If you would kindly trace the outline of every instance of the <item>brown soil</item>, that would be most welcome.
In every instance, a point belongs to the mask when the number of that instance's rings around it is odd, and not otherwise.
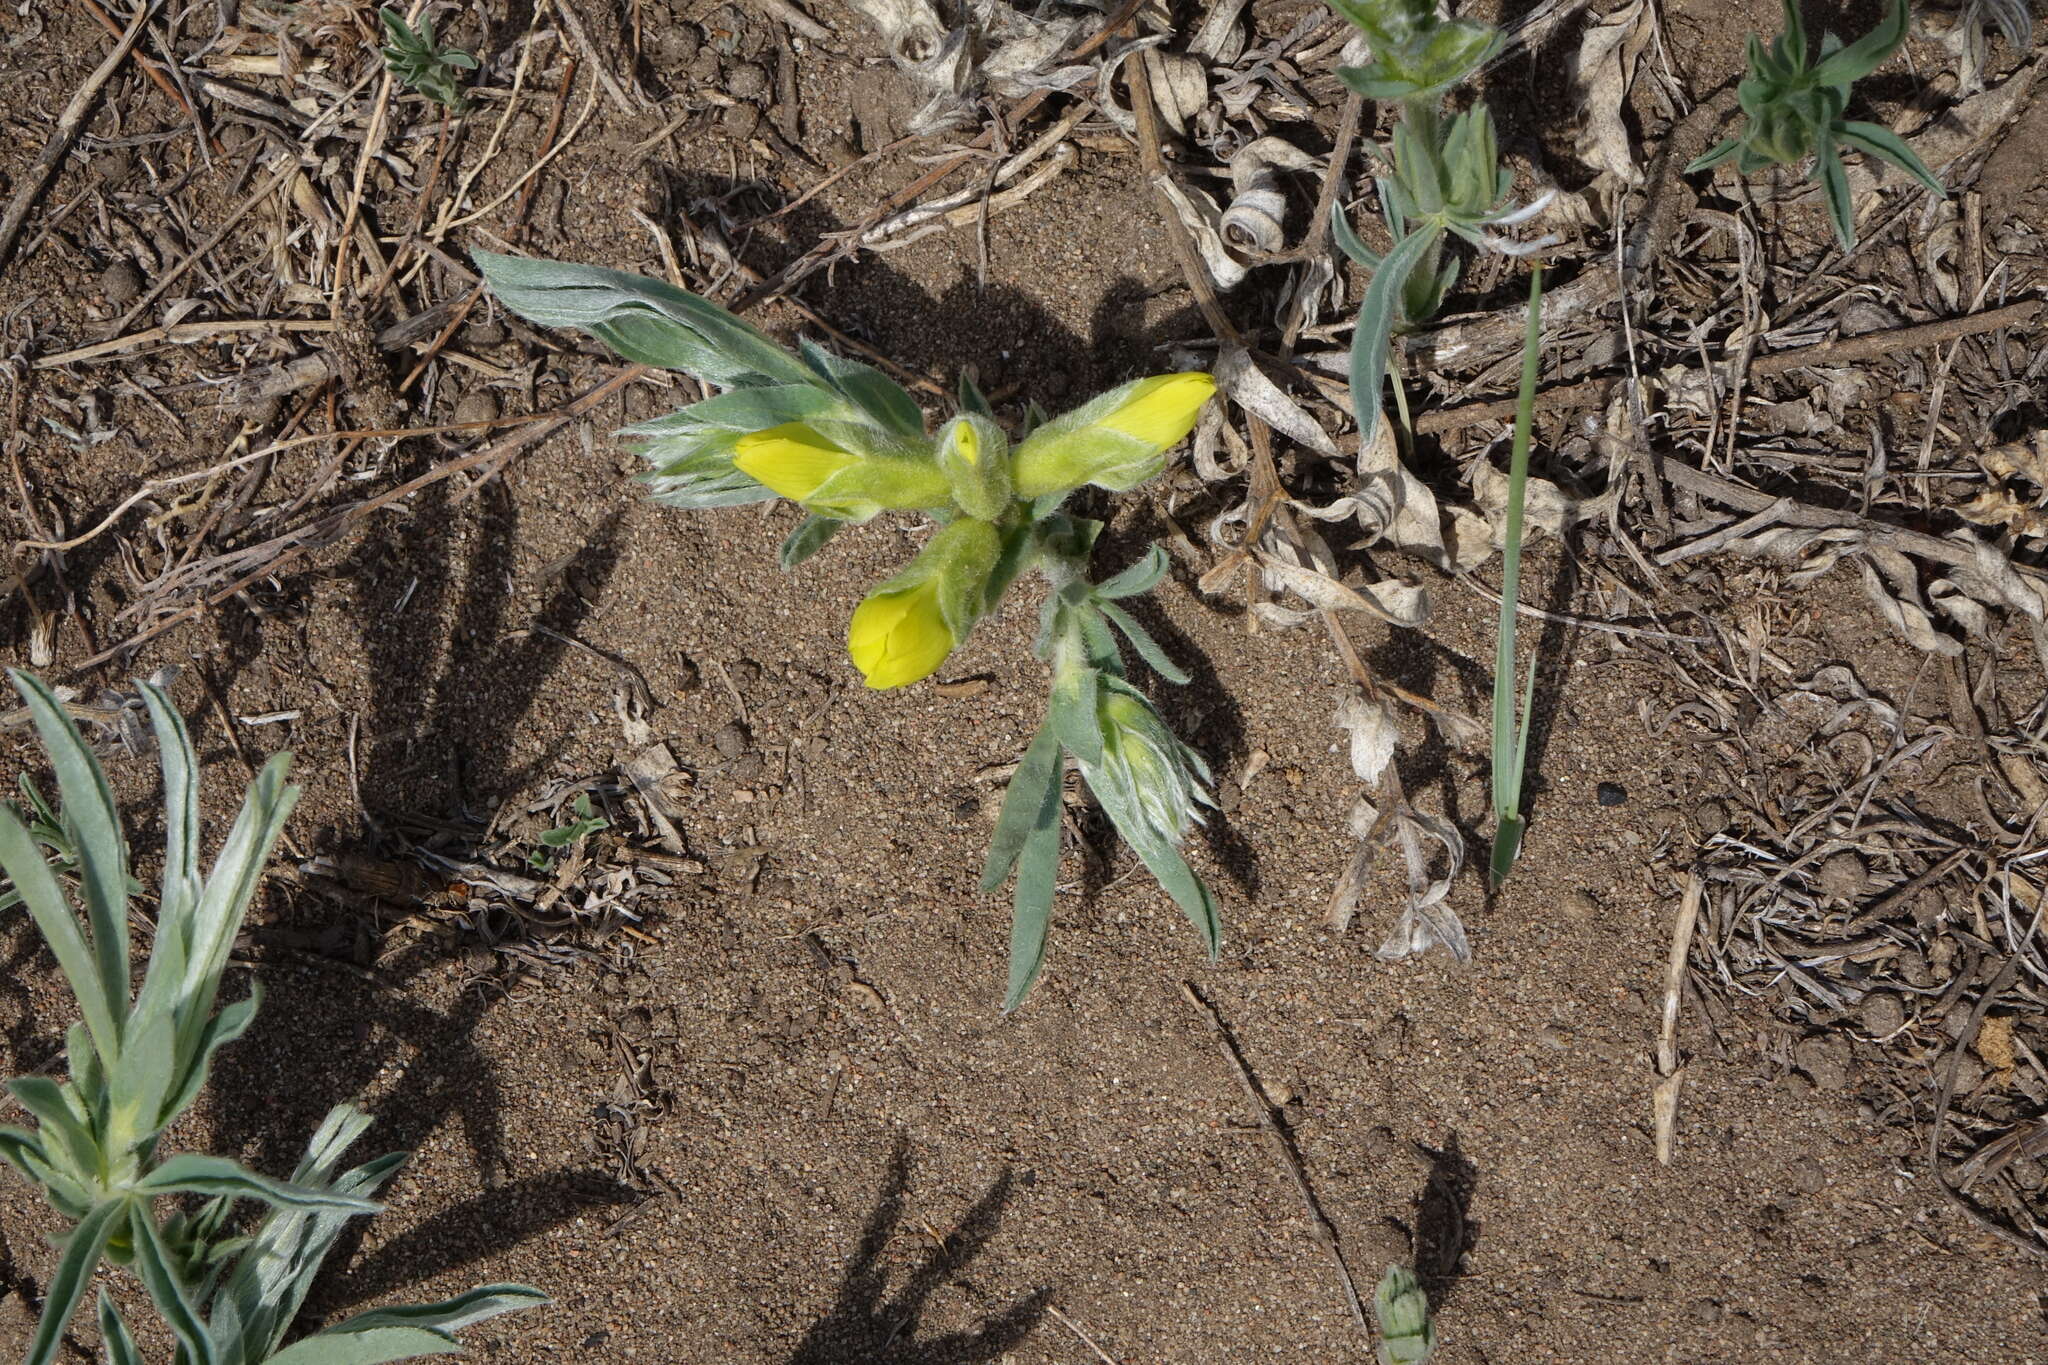
[[[1803,588],[1755,559],[1685,560],[1673,587],[1760,652],[1742,659],[1574,626],[1535,627],[1542,663],[1532,822],[1520,867],[1494,900],[1470,866],[1452,890],[1475,960],[1374,958],[1400,901],[1383,867],[1348,934],[1329,932],[1323,906],[1355,843],[1344,822],[1358,791],[1331,717],[1351,683],[1325,635],[1248,629],[1243,603],[1195,593],[1208,550],[1184,554],[1143,615],[1198,681],[1162,698],[1179,731],[1217,766],[1226,809],[1191,852],[1226,907],[1226,951],[1213,966],[1136,859],[1083,817],[1093,847],[1069,850],[1047,977],[1016,1017],[1000,1015],[1009,906],[975,890],[1001,783],[1043,713],[1031,591],[984,625],[941,675],[986,687],[865,692],[843,656],[846,612],[913,544],[912,528],[877,522],[785,576],[774,561],[791,509],[682,514],[644,502],[609,431],[680,405],[679,393],[638,384],[475,485],[458,477],[366,519],[110,666],[76,666],[154,619],[118,616],[168,564],[273,536],[263,516],[308,490],[314,511],[385,490],[470,447],[466,434],[299,447],[218,481],[181,484],[50,566],[23,553],[40,611],[60,614],[50,675],[92,692],[175,666],[222,829],[252,761],[289,748],[305,792],[229,988],[261,979],[267,1003],[177,1140],[283,1173],[327,1107],[357,1097],[380,1117],[371,1142],[417,1155],[314,1296],[319,1314],[526,1279],[557,1301],[467,1334],[482,1359],[674,1362],[1210,1362],[1368,1359],[1323,1247],[1183,981],[1212,1001],[1269,1099],[1362,1286],[1411,1257],[1434,1297],[1444,1361],[2048,1361],[2041,1264],[1955,1212],[1927,1169],[1927,1127],[1956,1026],[1917,994],[1912,1059],[1845,1010],[1817,1019],[1789,987],[1745,994],[1698,953],[1679,1040],[1689,1060],[1673,1164],[1653,1158],[1650,1104],[1664,965],[1683,872],[1765,838],[1796,790],[1831,773],[1826,717],[1770,698],[1842,662],[1916,734],[1961,733],[1944,667],[1896,637],[1846,568]],[[196,383],[323,351],[321,337],[211,342],[32,372],[34,359],[92,341],[145,289],[262,183],[247,163],[275,137],[200,99],[224,150],[203,163],[186,113],[130,63],[42,200],[0,288],[13,397],[7,536],[86,532],[146,479],[203,470],[277,435],[464,420],[486,392],[509,414],[550,411],[616,371],[598,346],[476,310],[420,387],[383,406],[417,356],[367,347],[354,383],[236,412]],[[592,120],[535,181],[522,250],[663,274],[643,212],[676,234],[722,222],[747,265],[767,276],[922,173],[918,144],[877,157],[786,217],[743,226],[893,134],[911,106],[852,12],[812,3],[846,43],[790,55],[772,18],[658,1],[577,9],[589,38],[560,118]],[[1019,211],[972,228],[838,265],[795,291],[824,320],[941,385],[967,365],[1004,401],[1060,407],[1206,337],[1134,157],[1103,139]],[[453,874],[384,895],[361,866],[417,870],[416,846],[513,867],[576,784],[595,779],[619,822],[587,851],[645,876],[631,913],[513,917]],[[504,148],[483,161],[503,100],[483,100],[421,209],[439,118],[412,96],[392,108],[403,185],[373,172],[362,212],[390,242],[480,164],[472,204],[490,204],[541,151],[566,63],[555,43],[538,49]],[[195,317],[328,316],[310,242],[334,237],[275,195],[164,298],[203,300]],[[51,6],[41,36],[0,18],[0,188],[21,183],[49,123],[113,41],[85,11]],[[1353,627],[1370,666],[1407,689],[1485,714],[1495,609],[1477,594],[1407,562],[1438,594],[1426,632]],[[54,1215],[12,1175],[0,1180],[0,1344],[19,1349],[53,1264]],[[3,928],[8,1073],[53,1059],[72,1006],[25,924]],[[1983,842],[1987,750],[1957,740],[1891,770],[1877,796]],[[1600,619],[1630,561],[1601,523],[1533,550],[1525,601]],[[1411,796],[1456,821],[1484,864],[1487,762],[1413,728],[1400,763]],[[1735,75],[1741,34],[1776,20],[1757,3],[1668,6],[1664,38],[1697,98]],[[1203,523],[1239,497],[1180,472],[1115,509],[1105,561]],[[682,854],[655,859],[616,777],[638,720],[674,754]],[[1576,181],[1567,135],[1530,121],[1579,26],[1490,80],[1510,133]],[[2042,220],[2041,103],[1985,168],[1986,235]],[[360,72],[367,11],[334,3],[286,26],[296,54],[346,89]],[[343,316],[360,337],[469,290],[446,261]],[[2043,690],[2024,629],[1966,655],[1997,678],[2015,736]],[[799,136],[702,98],[793,61]],[[464,13],[443,36],[485,54],[484,85],[510,90],[518,26]],[[360,140],[315,139],[312,188],[344,212]],[[122,759],[114,774],[142,850],[160,822],[150,764]],[[1900,247],[1867,262],[1877,292],[1920,303],[1917,266]],[[26,664],[35,620],[18,594],[0,600],[0,658]],[[450,253],[513,234],[518,197],[451,236]],[[627,113],[591,77],[593,62],[670,103]],[[1306,78],[1323,150],[1342,97],[1326,66]],[[1937,882],[1929,923],[1971,924],[1973,890]],[[246,87],[319,112],[318,88],[255,75]],[[163,22],[188,57],[207,41],[212,9]],[[2042,1110],[2025,1065],[2005,1091],[2011,1123]],[[1258,0],[1259,32],[1284,34],[1307,8]],[[41,771],[31,745],[4,731],[0,772]],[[2039,998],[2001,1006],[2048,1052]],[[1891,449],[1908,466],[1925,419],[1915,400]],[[324,880],[301,871],[311,858],[356,859],[357,874]],[[1446,489],[1478,442],[1429,457]],[[754,317],[789,338],[802,320],[778,302]],[[1888,113],[1912,87],[1898,63],[1878,96]],[[1700,719],[1716,687],[1739,727]],[[693,98],[704,112],[650,147]],[[682,257],[693,287],[723,271]],[[1669,127],[1646,102],[1639,137]]]

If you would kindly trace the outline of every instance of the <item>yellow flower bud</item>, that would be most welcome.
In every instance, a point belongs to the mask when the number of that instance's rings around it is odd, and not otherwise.
[[[896,688],[919,680],[935,671],[985,611],[989,581],[1001,548],[1001,534],[989,523],[963,517],[941,528],[906,569],[871,592],[853,613],[848,632],[848,651],[870,689]]]
[[[1012,499],[1006,434],[992,421],[982,416],[964,415],[948,423],[937,436],[937,462],[947,477],[954,502],[972,517],[993,522],[1001,518]]]
[[[740,437],[735,446],[734,463],[741,471],[779,495],[802,504],[835,475],[853,466],[859,457],[828,440],[804,423],[788,423]]]
[[[1214,378],[1204,372],[1186,372],[1141,380],[1131,391],[1122,404],[1100,423],[1102,429],[1124,433],[1162,450],[1175,446],[1192,431],[1201,408],[1215,392]]]
[[[940,610],[938,580],[934,578],[898,591],[872,593],[853,612],[847,641],[850,655],[870,689],[896,688],[917,681],[936,670],[957,643]]]
[[[1157,475],[1164,468],[1166,452],[1188,435],[1215,388],[1213,377],[1200,371],[1146,378],[1126,384],[1040,426],[1016,448],[1011,470],[1015,494],[1028,499],[1063,492],[1090,483],[1115,491],[1125,491]]]
[[[733,444],[733,466],[758,483],[820,515],[843,521],[865,521],[882,509],[939,508],[950,504],[947,479],[931,457],[930,443],[910,443],[868,426],[839,422],[791,422],[742,435]],[[851,450],[845,442],[857,442],[861,448]]]

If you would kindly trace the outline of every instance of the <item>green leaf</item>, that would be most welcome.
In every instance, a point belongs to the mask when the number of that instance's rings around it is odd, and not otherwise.
[[[1835,234],[1843,252],[1853,250],[1855,243],[1854,210],[1845,170],[1831,138],[1824,133],[1817,146],[1815,175],[1820,181]]]
[[[1683,169],[1686,175],[1709,169],[1734,156],[1740,149],[1742,144],[1739,139],[1731,138],[1721,142],[1704,154],[1696,158]]]
[[[382,1206],[374,1202],[316,1187],[277,1180],[250,1171],[227,1158],[185,1152],[166,1160],[137,1182],[135,1188],[151,1194],[189,1193],[255,1199],[280,1208],[304,1210],[328,1209],[355,1214],[377,1213]]]
[[[1892,0],[1880,25],[1855,42],[1826,56],[1811,69],[1811,81],[1818,86],[1846,87],[1872,73],[1894,53],[1905,37],[1908,21],[1908,0]]]
[[[1134,564],[1094,588],[1093,593],[1096,598],[1115,600],[1127,598],[1148,592],[1162,580],[1170,567],[1170,560],[1162,548],[1155,543],[1148,546],[1143,556]]]
[[[1014,892],[1008,982],[1003,1008],[1006,1014],[1019,1008],[1042,972],[1056,888],[1060,843],[1060,786],[1056,780],[1044,794],[1017,858],[1017,880]]]
[[[1161,885],[1184,912],[1201,937],[1212,962],[1220,955],[1221,929],[1220,914],[1208,886],[1191,868],[1177,848],[1142,835],[1136,839],[1120,827],[1120,831]]]
[[[1038,730],[1011,778],[992,838],[981,881],[982,892],[991,893],[999,888],[1017,861],[1032,831],[1036,828],[1047,799],[1057,801],[1062,775],[1062,746],[1049,721]]]
[[[453,1298],[428,1304],[378,1308],[354,1316],[328,1330],[335,1334],[359,1333],[373,1328],[408,1327],[451,1333],[501,1314],[547,1304],[548,1296],[532,1286],[515,1283],[496,1283],[477,1287]]]
[[[181,1082],[167,1094],[159,1117],[162,1124],[167,1124],[194,1101],[207,1080],[212,1059],[220,1048],[240,1037],[252,1024],[262,1001],[262,987],[260,981],[251,981],[251,996],[227,1005],[209,1021],[202,1032],[198,1048],[187,1066]]]
[[[1065,748],[1085,763],[1099,762],[1102,751],[1102,736],[1097,709],[1100,673],[1092,667],[1077,665],[1065,669],[1055,676],[1050,696],[1048,722]]]
[[[1876,124],[1859,121],[1846,121],[1836,125],[1835,133],[1843,141],[1860,152],[1889,161],[1904,170],[1937,196],[1947,198],[1947,189],[1902,139],[1888,129]]]
[[[103,1288],[98,1297],[97,1316],[108,1365],[146,1365],[126,1325],[113,1301]]]
[[[118,1006],[108,999],[97,973],[91,948],[41,850],[9,806],[0,803],[0,869],[7,873],[71,987],[90,1031],[102,1052],[120,1047],[120,1022],[125,1012],[125,996]]]
[[[177,1339],[188,1365],[221,1365],[217,1351],[198,1312],[190,1300],[173,1255],[164,1242],[146,1200],[130,1200],[129,1223],[135,1250],[134,1266],[157,1309]]]
[[[45,1134],[53,1135],[62,1143],[65,1162],[78,1177],[89,1180],[102,1165],[102,1157],[97,1140],[74,1109],[62,1086],[46,1076],[24,1076],[8,1081],[7,1088],[24,1107],[41,1122]],[[42,1149],[45,1161],[53,1154],[45,1143]]]
[[[834,354],[805,338],[800,343],[803,360],[829,387],[843,396],[884,429],[915,440],[924,437],[924,415],[916,402],[902,386],[878,369]]]
[[[9,675],[21,693],[58,778],[63,818],[72,846],[78,850],[80,892],[86,908],[97,982],[108,1009],[125,1019],[129,976],[126,912],[129,884],[126,843],[112,794],[103,770],[53,693],[37,677],[9,669]],[[118,1030],[102,1041],[103,1050],[122,1036]]]
[[[956,402],[960,413],[981,416],[994,420],[996,415],[989,401],[978,385],[971,366],[961,370],[958,377]]]
[[[581,329],[601,338],[631,361],[683,371],[727,388],[759,384],[817,384],[812,370],[757,329],[709,301],[658,280],[597,267],[508,256],[478,250],[471,253],[494,294],[510,310],[540,325]]]
[[[117,1219],[125,1216],[130,1201],[119,1197],[101,1202],[90,1209],[65,1238],[58,1265],[46,1289],[43,1313],[22,1365],[51,1365],[62,1342],[64,1332],[112,1233]]]
[[[1173,662],[1147,630],[1126,611],[1112,602],[1102,602],[1097,605],[1103,615],[1118,628],[1145,662],[1164,679],[1176,685],[1186,685],[1190,680],[1190,675]]]
[[[1331,216],[1333,238],[1345,255],[1355,263],[1370,271],[1375,271],[1380,268],[1383,258],[1378,254],[1365,247],[1353,228],[1341,203],[1332,203]]]
[[[1504,881],[1519,842],[1520,812],[1535,669],[1532,665],[1526,677],[1519,725],[1514,706],[1517,626],[1524,506],[1533,423],[1535,391],[1540,367],[1542,272],[1540,265],[1532,271],[1509,473],[1508,496],[1503,531],[1503,564],[1492,697],[1492,800],[1498,828],[1513,835],[1503,854],[1503,840],[1497,836],[1493,856],[1494,886]]]
[[[448,1334],[420,1328],[390,1327],[355,1333],[324,1332],[302,1339],[267,1359],[263,1365],[378,1365],[424,1356],[461,1354],[460,1345]]]
[[[1369,445],[1376,433],[1392,328],[1401,289],[1408,274],[1439,239],[1442,228],[1430,223],[1403,238],[1389,253],[1370,279],[1355,328],[1350,358],[1350,387],[1361,443]]]
[[[791,571],[813,555],[835,536],[846,523],[832,518],[811,515],[785,538],[779,552],[779,565],[784,572]]]

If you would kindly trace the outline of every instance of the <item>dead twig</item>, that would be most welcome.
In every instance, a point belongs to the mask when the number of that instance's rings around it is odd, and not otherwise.
[[[1674,1155],[1676,1114],[1685,1072],[1677,1046],[1677,1030],[1690,948],[1704,894],[1704,883],[1696,870],[1689,872],[1685,892],[1674,925],[1670,951],[1666,966],[1664,1000],[1657,1052],[1658,1080],[1652,1092],[1656,1158],[1661,1164],[1670,1165]]]

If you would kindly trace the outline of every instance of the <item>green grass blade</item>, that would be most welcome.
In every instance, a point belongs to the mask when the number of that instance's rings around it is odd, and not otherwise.
[[[1526,754],[1527,702],[1519,731],[1515,713],[1516,639],[1525,496],[1533,423],[1535,390],[1540,366],[1542,267],[1533,269],[1510,464],[1508,494],[1503,539],[1503,564],[1496,662],[1493,682],[1492,797],[1497,826],[1492,869],[1495,886],[1504,880],[1519,844],[1522,764]]]

